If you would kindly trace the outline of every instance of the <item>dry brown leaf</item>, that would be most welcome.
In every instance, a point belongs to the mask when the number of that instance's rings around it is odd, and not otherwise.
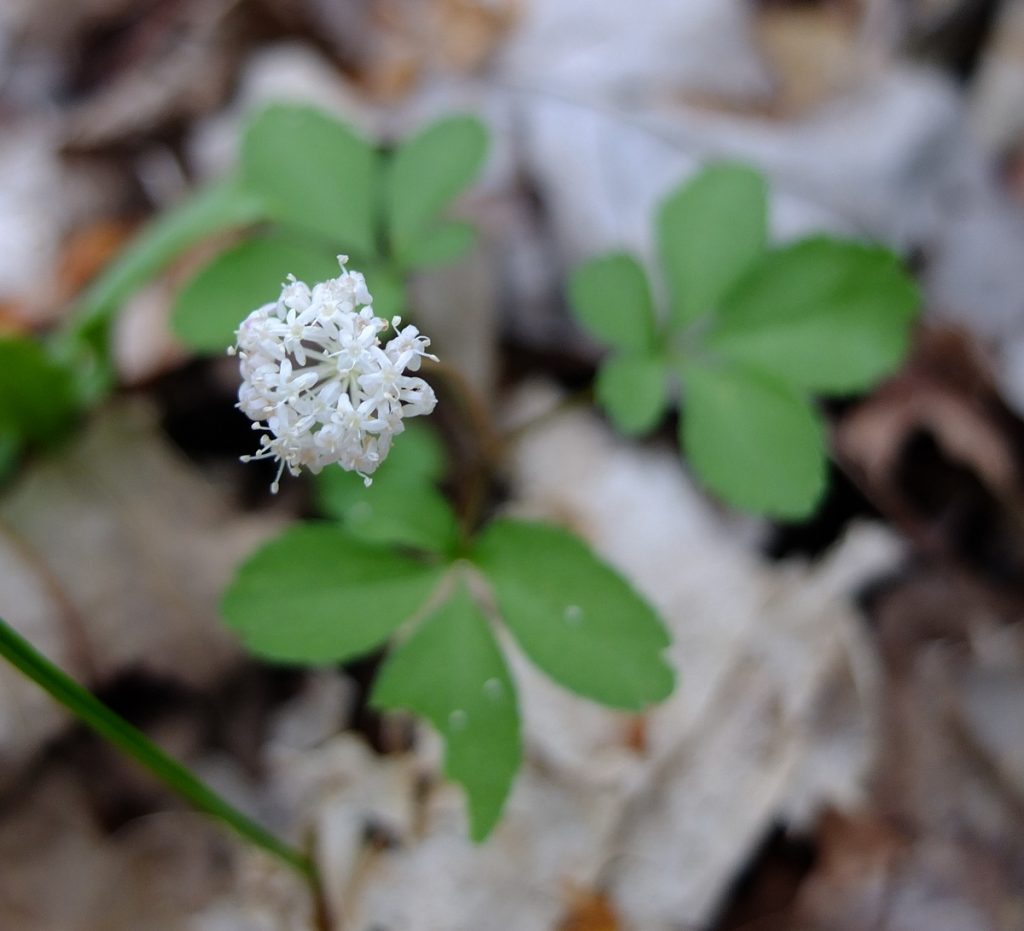
[[[338,61],[367,95],[379,101],[392,101],[408,93],[423,79],[435,72],[467,73],[482,66],[517,20],[523,0],[367,0],[361,3],[340,3],[333,0],[263,0],[276,16],[292,28],[305,31],[332,50]]]
[[[754,21],[756,42],[777,85],[770,108],[776,116],[787,118],[798,116],[850,89],[867,74],[868,64],[863,41],[863,11],[856,8],[857,4],[829,3],[815,5],[764,3]]]
[[[24,334],[31,332],[31,314],[24,309],[20,304],[12,301],[0,301],[0,337]]]
[[[985,778],[965,755],[952,723],[957,687],[968,659],[968,630],[983,622],[989,610],[973,591],[946,572],[920,570],[910,575],[879,597],[872,614],[885,674],[881,697],[881,744],[873,786],[874,804],[918,836],[947,831],[973,833],[1003,830],[978,820],[978,813],[987,809],[1011,814]]]
[[[1014,739],[1016,725],[1005,706],[1019,693],[1020,647],[1009,649],[1010,641],[998,631],[1013,632],[993,609],[995,600],[988,590],[959,580],[946,571],[919,569],[880,595],[872,613],[886,672],[880,703],[883,739],[874,781],[873,810],[904,837],[904,849],[888,861],[860,865],[863,871],[875,870],[874,884],[855,881],[856,866],[845,869],[847,893],[837,887],[838,869],[826,869],[811,909],[817,920],[807,927],[837,929],[873,926],[928,931],[934,929],[1015,928],[1024,904],[1013,877],[1021,867],[1019,838],[1024,835],[1024,811],[1018,789],[1012,788],[1012,752],[1003,757],[993,753],[994,734]],[[865,916],[862,924],[844,924],[842,914]],[[1013,662],[1018,664],[1009,692],[1004,687]],[[837,862],[842,862],[841,843],[835,844]]]
[[[135,230],[135,224],[123,220],[103,219],[89,224],[73,232],[64,242],[57,269],[59,299],[68,300],[75,295],[114,258]]]
[[[932,838],[913,842],[870,814],[827,821],[821,834],[822,850],[819,865],[800,893],[792,920],[778,926],[799,931],[1011,931],[1020,927],[1024,901],[1014,889],[1011,877],[989,854],[970,843]]]
[[[522,0],[434,0],[434,15],[441,42],[438,51],[442,61],[447,65],[459,71],[469,71],[481,66],[500,40],[514,24],[520,12]]]
[[[1006,494],[1014,487],[1018,473],[1014,452],[998,410],[1000,403],[988,367],[978,347],[967,332],[949,326],[922,330],[913,354],[901,373],[887,382],[843,420],[837,438],[844,455],[861,469],[869,483],[886,485],[908,439],[916,430],[932,433],[951,459],[972,468],[995,491]]]
[[[953,327],[933,327],[920,331],[914,353],[903,369],[840,419],[834,438],[839,462],[880,510],[924,552],[978,572],[1015,591],[1014,579],[1024,562],[1024,426],[1005,405],[992,380],[986,360],[969,333]]]
[[[566,915],[559,923],[556,931],[619,931],[622,927],[612,904],[606,896],[598,892],[582,890],[575,890],[572,894],[572,900]]]
[[[370,11],[376,34],[371,45],[372,53],[366,55],[358,70],[358,80],[374,97],[390,99],[404,94],[429,73],[439,71],[470,72],[482,66],[517,19],[521,0],[375,0]]]

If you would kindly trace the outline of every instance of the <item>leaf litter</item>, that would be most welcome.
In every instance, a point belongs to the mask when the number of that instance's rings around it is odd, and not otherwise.
[[[62,23],[15,4],[2,23],[48,66],[3,83],[3,107],[28,115],[11,144],[25,147],[5,183],[1,239],[20,247],[27,229],[38,251],[2,250],[3,313],[25,330],[60,313],[63,296],[36,288],[65,253],[68,269],[79,261],[74,237],[154,206],[223,157],[215,124],[229,95],[218,43],[230,48],[242,86],[293,87],[297,96],[330,95],[339,108],[388,131],[422,122],[422,113],[477,101],[498,127],[497,172],[468,206],[497,250],[445,274],[470,306],[484,298],[491,312],[451,328],[482,384],[497,384],[491,338],[498,323],[562,374],[593,363],[594,353],[555,312],[556,255],[574,260],[624,242],[644,254],[651,203],[708,153],[748,157],[777,175],[778,236],[863,229],[919,254],[933,319],[960,322],[962,334],[925,330],[910,366],[866,400],[832,410],[838,443],[874,520],[832,527],[829,545],[808,560],[765,561],[766,527],[719,513],[691,488],[667,448],[622,446],[590,415],[558,419],[523,443],[510,480],[514,510],[572,525],[655,601],[673,625],[681,690],[667,706],[642,716],[600,711],[558,690],[513,653],[526,722],[528,763],[505,826],[482,850],[465,843],[461,796],[439,779],[441,748],[433,734],[366,718],[356,674],[320,673],[251,714],[252,759],[211,747],[190,711],[159,733],[213,782],[285,832],[314,835],[335,925],[359,928],[596,928],[1011,929],[1022,924],[1020,707],[1024,667],[1020,638],[1020,472],[1019,231],[985,158],[953,131],[967,112],[1012,179],[1021,134],[1004,115],[1015,100],[1019,15],[1001,15],[968,96],[895,50],[908,35],[950,69],[971,59],[964,29],[953,44],[927,3],[906,24],[863,21],[858,3],[808,13],[805,5],[689,2],[674,31],[613,5],[480,3],[350,4],[318,52],[302,41],[325,24],[322,3],[259,3],[252,34],[214,12],[195,14],[204,67],[194,71],[166,32],[191,5],[168,1],[87,84],[66,78],[85,28],[117,26],[126,4],[90,4]],[[3,608],[72,673],[98,687],[132,671],[209,696],[241,659],[214,622],[213,601],[234,560],[281,525],[285,515],[225,503],[223,471],[197,468],[168,447],[143,404],[110,409],[64,460],[38,461],[2,502]],[[310,928],[312,911],[301,888],[192,814],[154,809],[111,830],[100,801],[69,760],[64,724],[45,699],[4,675],[0,735],[3,872],[0,925],[22,928]],[[79,95],[62,137],[98,161],[95,175],[55,160],[56,137],[29,108],[62,85]],[[124,91],[146,66],[145,48],[164,48],[172,90],[203,78],[209,93],[184,112],[174,94],[149,94],[141,111]],[[570,69],[550,44],[577,36],[582,8],[597,33],[616,37],[618,55],[602,54],[600,41]],[[151,380],[178,358],[160,349],[130,369],[141,393],[184,392],[188,379]],[[450,77],[483,64],[516,90],[452,88]],[[814,851],[763,900],[753,893],[781,874],[786,843]],[[144,328],[159,333],[173,289],[153,292]],[[541,411],[558,402],[552,389],[536,386],[514,403]],[[838,143],[850,127],[873,145],[851,162]],[[416,289],[445,314],[447,291],[424,279]],[[386,755],[368,749],[374,728],[397,730]],[[300,42],[260,44],[284,20]],[[70,198],[17,195],[66,183]],[[839,71],[821,58],[820,47],[839,49]],[[385,115],[362,93],[399,103]],[[424,27],[445,41],[420,46]]]

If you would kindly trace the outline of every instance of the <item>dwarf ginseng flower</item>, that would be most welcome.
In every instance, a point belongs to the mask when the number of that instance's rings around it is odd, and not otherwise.
[[[372,313],[372,298],[362,274],[346,270],[347,256],[339,256],[341,275],[311,287],[290,275],[277,300],[252,311],[237,330],[237,345],[228,350],[239,355],[242,380],[237,407],[254,421],[253,429],[264,431],[257,454],[242,457],[243,461],[273,458],[280,462],[271,490],[276,493],[284,469],[297,476],[303,467],[316,474],[332,462],[363,476],[365,483],[389,453],[393,437],[404,430],[403,418],[431,413],[437,403],[433,390],[423,379],[403,374],[419,370],[422,357],[434,359],[427,351],[430,341],[412,325],[399,329],[400,317],[391,320],[395,335],[384,345],[380,337],[390,324]]]

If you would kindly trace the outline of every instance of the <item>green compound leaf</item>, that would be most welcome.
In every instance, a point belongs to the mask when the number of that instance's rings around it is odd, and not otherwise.
[[[678,324],[685,324],[716,308],[723,297],[765,250],[767,241],[767,197],[765,181],[757,171],[738,165],[720,164],[705,169],[665,201],[657,216],[657,233],[662,267],[666,276],[671,302],[672,319]]]
[[[71,424],[77,408],[72,377],[67,369],[49,357],[39,344],[28,338],[10,337],[0,339],[0,435],[12,456],[23,441],[47,444],[58,439]]]
[[[769,254],[724,298],[708,338],[708,346],[723,357],[761,369],[797,387],[820,392],[844,393],[864,389],[897,367],[907,351],[910,327],[920,302],[917,290],[892,253],[882,248],[824,238],[808,239]]]
[[[409,547],[439,554],[453,553],[459,538],[458,522],[450,506],[442,494],[434,488],[403,484],[397,481],[375,480],[370,488],[364,488],[363,493],[345,512],[344,523],[349,532],[363,540]]]
[[[263,197],[273,218],[283,223],[327,237],[333,246],[365,255],[376,254],[375,216],[378,179],[378,158],[375,149],[352,129],[320,111],[307,106],[273,105],[255,116],[246,128],[242,143],[242,171],[245,184]]]
[[[700,480],[733,506],[779,518],[798,519],[810,516],[823,494],[826,478],[826,451],[823,422],[808,401],[795,390],[763,374],[738,367],[714,368],[691,363],[682,372],[685,408],[680,437],[686,456]]]
[[[228,625],[240,633],[249,650],[270,659],[287,662],[318,664],[344,661],[364,654],[383,644],[393,632],[420,609],[440,579],[445,567],[426,564],[387,547],[361,541],[332,524],[310,523],[297,525],[261,548],[242,565],[222,599],[221,609]]]
[[[664,415],[668,400],[668,369],[660,358],[644,354],[624,354],[606,359],[598,373],[596,383],[596,397],[617,428],[626,435],[643,435],[655,427]]]
[[[487,132],[480,120],[467,116],[456,116],[434,122],[419,133],[399,146],[392,156],[387,175],[385,205],[390,241],[399,259],[406,261],[406,250],[422,239],[438,216],[456,196],[473,182],[484,162],[488,144]]]
[[[458,524],[451,507],[435,486],[446,470],[445,452],[434,430],[412,421],[395,441],[389,456],[374,474],[372,485],[367,489],[359,475],[329,466],[315,478],[315,493],[319,509],[326,515],[341,520],[350,534],[364,540],[399,545],[444,554],[452,552],[458,540]]]
[[[501,652],[484,616],[462,587],[390,655],[376,680],[371,703],[380,709],[406,709],[426,717],[446,740],[445,773],[464,787],[468,800],[472,839],[478,842],[486,838],[499,818],[522,757],[519,721],[515,688]]]
[[[235,332],[242,320],[254,309],[276,300],[287,275],[292,274],[311,285],[339,274],[337,259],[324,248],[283,234],[250,238],[224,251],[200,270],[178,295],[172,311],[172,329],[181,340],[195,350],[220,353],[235,342]]]
[[[646,273],[637,260],[628,254],[614,254],[589,261],[576,269],[570,279],[568,289],[569,301],[578,321],[595,337],[622,350],[640,352],[651,348],[654,340],[656,322],[654,308]]]
[[[460,222],[451,222],[437,225],[419,239],[410,244],[402,254],[403,261],[410,268],[425,268],[451,263],[469,251],[475,243],[476,231],[471,224]]]
[[[620,575],[603,562],[577,537],[555,526],[500,519],[483,532],[473,558],[489,578],[505,623],[529,658],[552,678],[570,690],[611,707],[638,710],[667,697],[674,687],[674,673],[662,655],[671,640],[657,614]]]

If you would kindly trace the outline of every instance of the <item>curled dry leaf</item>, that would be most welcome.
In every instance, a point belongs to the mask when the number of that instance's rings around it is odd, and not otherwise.
[[[843,419],[837,439],[845,456],[860,468],[869,482],[882,486],[890,482],[898,460],[914,432],[930,432],[950,458],[971,469],[997,494],[1009,493],[1015,486],[1019,471],[1012,443],[1007,433],[1007,418],[983,354],[967,332],[953,327],[935,327],[920,331],[917,344],[902,373],[884,383],[868,400]]]
[[[868,498],[922,549],[989,575],[1004,585],[1011,583],[1015,568],[1024,566],[1024,425],[1006,406],[996,388],[987,361],[969,334],[947,326],[921,330],[915,351],[903,370],[840,419],[834,439],[839,460],[863,488]]]

